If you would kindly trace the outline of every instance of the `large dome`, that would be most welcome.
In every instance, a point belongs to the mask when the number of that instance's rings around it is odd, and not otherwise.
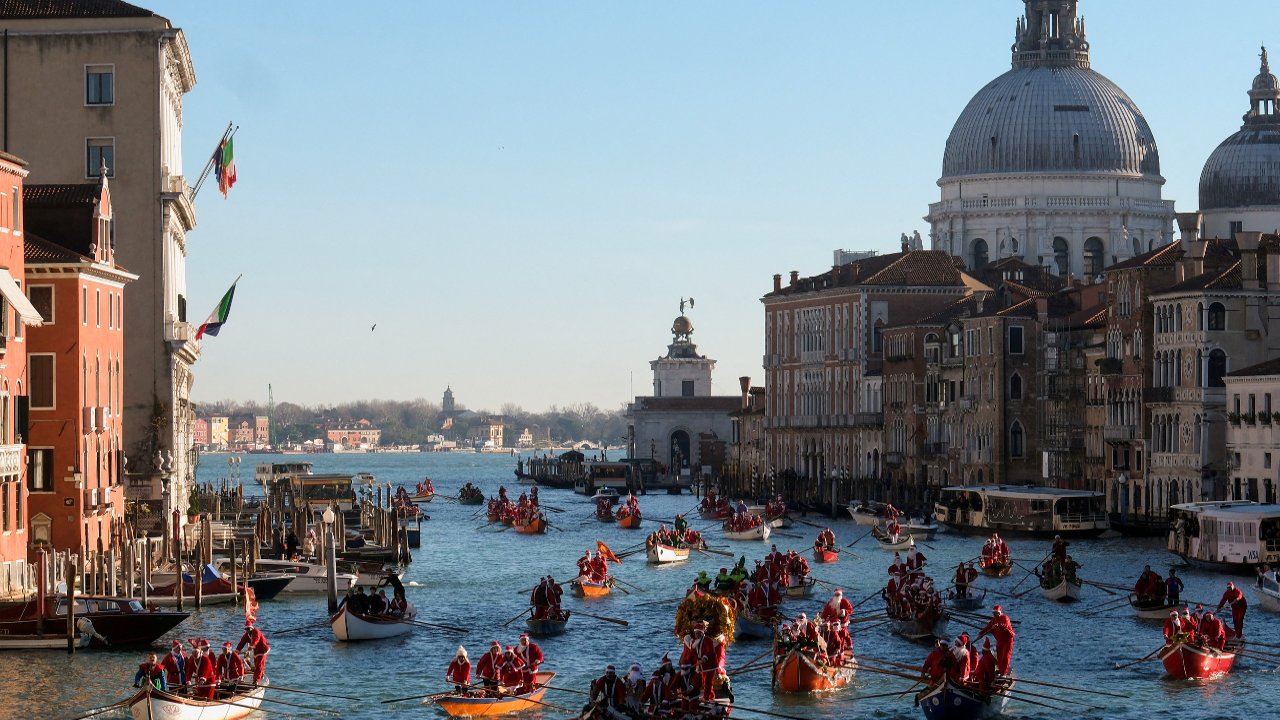
[[[1157,176],[1160,172],[1158,152],[1152,132],[1138,107],[1121,89],[1105,77],[1087,67],[1032,65],[1013,69],[989,83],[974,96],[959,117],[946,143],[942,179],[971,175],[1002,173],[1037,173],[1078,172]]]
[[[1280,84],[1270,71],[1264,47],[1261,69],[1250,90],[1251,106],[1242,128],[1222,142],[1209,157],[1202,171],[1199,192],[1200,210],[1207,210],[1256,206],[1280,206],[1280,94]]]

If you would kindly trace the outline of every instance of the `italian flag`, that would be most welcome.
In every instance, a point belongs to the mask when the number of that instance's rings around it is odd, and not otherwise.
[[[221,299],[217,306],[204,323],[200,325],[195,338],[198,342],[206,333],[212,336],[217,336],[222,325],[227,321],[232,304],[235,291],[239,278],[237,279]]]
[[[226,199],[229,189],[234,185],[237,179],[235,162],[233,137],[229,137],[218,146],[214,156],[214,169],[219,188]]]

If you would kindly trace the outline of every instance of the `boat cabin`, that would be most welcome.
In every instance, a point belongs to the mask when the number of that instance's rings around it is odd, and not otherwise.
[[[336,503],[341,511],[348,512],[355,508],[355,493],[352,487],[353,475],[338,473],[320,474],[294,475],[289,478],[288,482],[279,484],[279,491],[284,493],[286,507],[307,507],[314,513],[322,513],[324,509]]]
[[[935,520],[961,532],[985,533],[993,531],[1002,533],[1047,536],[1095,537],[1110,528],[1104,505],[1104,496],[1099,492],[1036,486],[1002,486],[955,486],[943,488],[935,508]]]
[[[269,490],[272,484],[280,480],[299,475],[311,475],[313,464],[309,462],[283,462],[281,463],[264,463],[256,465],[255,474],[255,480],[265,489]]]
[[[1265,563],[1274,566],[1280,562],[1280,505],[1272,503],[1264,504],[1248,501],[1227,501],[1223,502],[1198,502],[1173,505],[1170,509],[1170,526],[1167,548],[1194,566],[1210,569],[1233,571],[1247,570]]]

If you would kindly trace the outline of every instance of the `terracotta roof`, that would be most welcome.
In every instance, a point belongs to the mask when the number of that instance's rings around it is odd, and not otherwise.
[[[873,256],[833,268],[829,271],[818,275],[798,279],[794,285],[785,285],[779,290],[768,293],[765,297],[775,297],[822,290],[834,287],[869,286],[964,286],[964,281],[959,266],[962,261],[943,251],[918,250]]]
[[[742,402],[740,396],[709,396],[705,397],[636,397],[635,407],[636,411],[714,411],[728,413],[741,408]]]
[[[1143,267],[1160,266],[1172,266],[1183,255],[1180,242],[1171,242],[1147,252],[1117,263],[1105,269],[1104,271],[1134,269]]]
[[[1170,293],[1203,290],[1230,290],[1242,288],[1242,275],[1239,260],[1227,267],[1209,271],[1163,290],[1162,293]]]
[[[1037,265],[1032,265],[1018,258],[1009,257],[991,262],[971,272],[973,276],[994,288],[1003,285],[1009,286],[1025,296],[1043,295],[1055,292],[1065,287],[1067,283],[1064,279],[1050,272],[1047,268]]]
[[[78,183],[74,184],[29,184],[24,186],[23,194],[24,205],[30,207],[68,207],[93,206],[100,200],[102,193],[101,185],[95,183]]]
[[[87,257],[41,237],[30,232],[24,232],[24,250],[25,260],[27,264],[54,263],[58,264],[67,263],[92,262],[92,258]]]
[[[80,18],[129,17],[150,17],[155,13],[120,0],[0,0],[0,19]]]
[[[1240,377],[1280,375],[1280,358],[1275,358],[1238,370],[1228,373],[1227,377]]]

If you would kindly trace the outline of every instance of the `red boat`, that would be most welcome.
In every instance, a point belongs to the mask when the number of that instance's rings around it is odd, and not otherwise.
[[[636,529],[640,528],[642,520],[641,516],[637,514],[630,514],[626,515],[619,515],[617,523],[620,528],[627,529]]]
[[[547,524],[545,518],[540,514],[532,517],[524,521],[516,520],[510,525],[517,533],[528,534],[536,534],[545,533]]]
[[[815,562],[820,563],[832,563],[838,561],[838,551],[834,549],[824,549],[815,546],[814,549],[813,554]]]
[[[1175,679],[1207,679],[1228,673],[1233,665],[1236,655],[1229,649],[1220,650],[1187,643],[1179,642],[1171,645],[1167,645],[1160,651],[1159,656],[1168,675]]]
[[[852,679],[855,673],[853,661],[843,667],[834,667],[815,662],[812,656],[793,649],[774,658],[774,691],[787,693],[828,691],[847,685]]]

